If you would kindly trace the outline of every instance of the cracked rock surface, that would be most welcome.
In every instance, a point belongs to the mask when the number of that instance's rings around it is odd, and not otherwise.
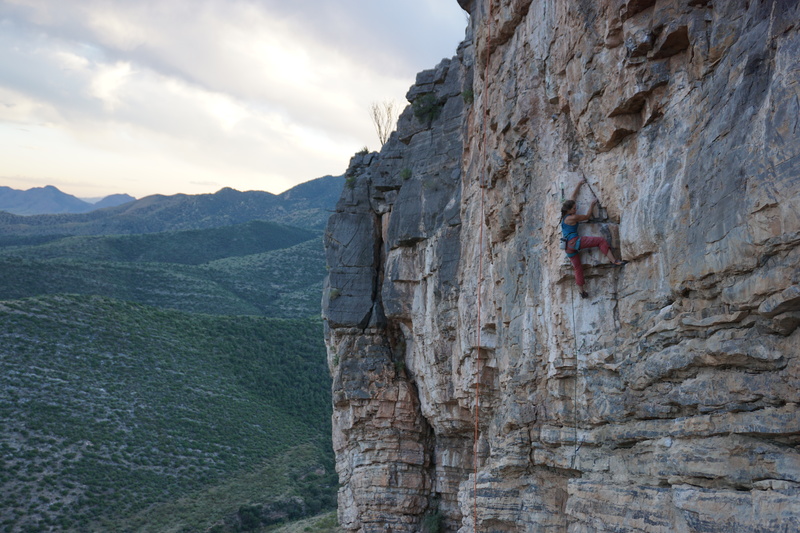
[[[330,370],[334,378],[333,435],[340,481],[339,520],[350,532],[417,532],[441,518],[443,531],[571,532],[795,531],[800,519],[800,27],[800,6],[797,1],[617,0],[459,0],[471,22],[457,55],[420,74],[407,95],[410,103],[381,152],[354,156],[341,200],[329,222],[325,238],[329,273],[323,302]],[[595,250],[582,252],[589,299],[579,298],[571,267],[558,245],[560,203],[585,176],[578,203],[584,213],[595,194],[602,204],[580,234],[604,236],[629,264],[615,269]]]

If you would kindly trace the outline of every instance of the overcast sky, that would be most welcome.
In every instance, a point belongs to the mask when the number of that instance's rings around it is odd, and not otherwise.
[[[313,178],[344,173],[351,155],[365,146],[380,149],[368,109],[371,102],[393,100],[405,107],[405,94],[419,71],[432,68],[443,58],[454,56],[468,21],[456,0],[0,0],[0,184],[21,190],[53,184],[64,192],[86,198],[126,192],[138,198],[152,194],[217,192],[221,187],[279,192]]]

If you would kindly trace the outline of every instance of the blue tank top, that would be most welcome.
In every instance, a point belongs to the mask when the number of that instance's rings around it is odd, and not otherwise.
[[[565,240],[569,240],[573,238],[578,237],[577,224],[570,225],[565,222],[566,217],[564,217],[561,222],[562,236]]]
[[[571,253],[565,251],[568,257],[574,257],[580,249],[580,240],[577,229],[577,224],[570,225],[565,222],[566,217],[563,217],[561,223],[562,234],[562,238],[567,244],[571,239],[579,238],[575,243],[573,249],[576,251]]]

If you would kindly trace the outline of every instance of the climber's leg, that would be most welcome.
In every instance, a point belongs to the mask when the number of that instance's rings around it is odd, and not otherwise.
[[[575,276],[575,281],[578,287],[582,297],[588,296],[584,290],[584,286],[585,282],[583,270],[580,258],[580,254],[576,254],[570,258],[574,270]]]
[[[623,264],[623,262],[617,260],[613,254],[607,241],[601,237],[581,237],[581,250],[595,247],[599,247],[602,254],[606,256],[611,263],[618,265]]]

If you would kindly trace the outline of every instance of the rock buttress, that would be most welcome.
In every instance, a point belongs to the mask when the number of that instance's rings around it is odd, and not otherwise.
[[[445,402],[457,403],[448,397],[446,371],[457,328],[458,268],[460,253],[460,206],[464,95],[469,69],[463,62],[464,51],[457,57],[419,74],[407,96],[411,104],[400,116],[398,126],[379,154],[359,154],[351,161],[342,198],[330,219],[325,236],[329,272],[323,301],[329,359],[334,382],[334,446],[342,486],[339,499],[340,521],[346,529],[364,531],[418,532],[425,517],[449,516],[453,527],[460,521],[456,487],[465,475],[459,457],[472,444],[463,438],[461,417],[469,418],[468,405],[457,411],[455,437],[448,441],[447,432],[432,429],[426,420]]]

